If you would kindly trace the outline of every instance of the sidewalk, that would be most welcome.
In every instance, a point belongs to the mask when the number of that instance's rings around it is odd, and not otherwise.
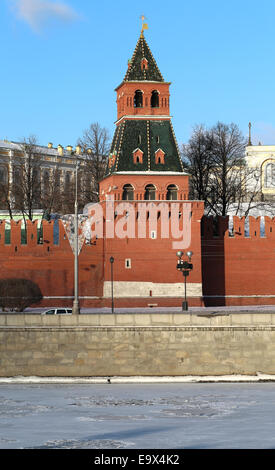
[[[275,305],[259,305],[255,306],[251,305],[252,306],[231,306],[209,307],[189,307],[188,311],[182,311],[181,307],[152,307],[120,308],[115,308],[113,312],[117,314],[144,313],[160,313],[184,313],[198,315],[228,315],[231,313],[264,313],[271,312],[275,313]],[[108,314],[112,313],[111,308],[104,307],[106,308],[81,308],[81,314]],[[39,313],[51,307],[46,308],[27,308],[24,313]]]

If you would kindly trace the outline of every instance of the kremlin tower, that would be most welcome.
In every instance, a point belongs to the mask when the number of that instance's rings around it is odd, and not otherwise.
[[[146,41],[142,30],[132,57],[128,64],[128,68],[121,84],[116,88],[117,98],[117,121],[105,176],[101,184],[101,200],[105,198],[107,187],[115,187],[114,194],[115,200],[188,200],[188,177],[184,171],[171,121],[170,110],[170,83],[165,81],[157,65],[150,49]]]
[[[177,223],[183,232],[187,220],[184,213],[184,206],[188,206],[188,223],[191,227],[190,244],[184,248],[192,250],[194,254],[192,260],[194,267],[187,281],[187,294],[192,305],[202,305],[201,244],[200,224],[203,213],[203,201],[188,201],[188,174],[185,173],[173,129],[170,114],[170,83],[164,80],[146,40],[145,40],[143,28],[123,80],[115,89],[117,96],[117,115],[116,126],[104,178],[100,183],[100,203],[104,211],[103,282],[103,298],[108,300],[112,291],[117,306],[125,307],[136,306],[180,306],[184,295],[184,280],[181,272],[177,271],[176,249],[173,243],[174,236],[171,223],[176,208],[180,208],[176,215]],[[151,219],[151,207],[153,207],[153,223]],[[164,236],[161,232],[163,228],[167,229]],[[116,227],[120,228],[119,234]]]

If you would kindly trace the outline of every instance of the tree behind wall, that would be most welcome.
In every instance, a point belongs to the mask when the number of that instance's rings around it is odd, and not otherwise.
[[[98,200],[99,185],[99,183],[102,179],[104,175],[110,148],[110,136],[108,130],[96,122],[91,124],[89,128],[85,130],[82,137],[78,139],[78,145],[80,145],[86,155],[84,166],[85,177],[83,181],[82,191],[86,201],[86,203]]]
[[[258,177],[255,176],[255,170],[249,170],[244,159],[245,151],[246,141],[237,125],[233,123],[229,125],[219,122],[208,130],[202,125],[196,127],[187,145],[183,146],[182,151],[184,165],[190,176],[190,197],[194,199],[205,200],[205,206],[206,214],[220,215],[224,216],[228,214],[230,208],[234,203],[236,215],[240,212],[245,202],[246,204],[246,216],[253,204],[259,197],[260,189]]]
[[[34,210],[40,208],[41,200],[41,178],[40,173],[42,160],[42,156],[37,146],[36,137],[32,136],[29,138],[24,140],[20,145],[20,149],[22,156],[17,159],[14,166],[13,185],[12,191],[14,202],[14,209],[21,212],[24,220],[28,219],[33,221]]]

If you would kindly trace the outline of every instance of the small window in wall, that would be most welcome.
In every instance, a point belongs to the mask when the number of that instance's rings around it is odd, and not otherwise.
[[[148,66],[148,62],[146,58],[144,56],[141,61],[141,67],[142,71],[145,70],[147,70]]]
[[[133,155],[133,160],[134,164],[143,163],[143,152],[138,148],[134,150]]]
[[[152,232],[151,230],[151,239],[156,239],[157,237],[157,233],[154,229]]]
[[[125,268],[127,269],[131,269],[131,259],[125,259]]]
[[[66,192],[70,190],[71,180],[71,176],[70,172],[67,171],[65,175],[65,190]]]
[[[155,153],[155,163],[158,164],[165,164],[165,152],[161,149],[159,148]]]
[[[268,163],[265,167],[265,173],[264,186],[267,188],[274,188],[275,186],[275,164],[273,163]]]
[[[50,178],[49,172],[48,170],[44,170],[43,173],[43,190],[45,193],[49,190]]]
[[[7,182],[7,169],[4,167],[0,167],[0,184],[6,184]]]

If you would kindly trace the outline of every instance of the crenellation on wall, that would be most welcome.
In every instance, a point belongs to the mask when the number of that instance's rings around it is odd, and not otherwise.
[[[232,238],[236,240],[241,239],[248,239],[275,238],[275,219],[267,216],[260,216],[256,217],[252,216],[245,217],[233,216],[228,216],[224,217],[220,216],[215,217],[211,216],[203,216],[201,223],[202,225],[202,240],[220,239],[223,240],[228,238]]]

